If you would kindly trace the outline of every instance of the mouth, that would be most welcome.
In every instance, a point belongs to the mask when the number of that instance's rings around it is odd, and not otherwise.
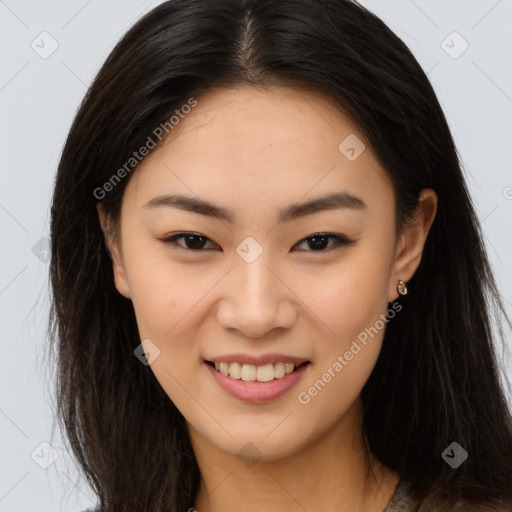
[[[288,375],[296,372],[301,368],[311,364],[310,360],[297,364],[290,362],[280,362],[273,364],[271,363],[260,366],[235,362],[231,363],[221,362],[217,362],[205,360],[204,362],[219,373],[236,380],[259,382],[268,382],[281,379]]]
[[[289,392],[306,376],[312,363],[308,361],[293,363],[288,363],[288,369],[285,362],[270,363],[262,366],[257,366],[249,364],[231,363],[225,363],[204,360],[204,366],[214,383],[231,396],[249,404],[262,404],[271,402],[285,396]]]

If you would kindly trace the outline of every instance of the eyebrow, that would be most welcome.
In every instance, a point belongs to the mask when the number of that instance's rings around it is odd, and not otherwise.
[[[337,209],[348,209],[363,210],[367,208],[366,204],[362,199],[347,192],[333,193],[301,203],[295,203],[288,206],[279,212],[278,221],[283,222],[289,221],[315,213],[322,211]],[[167,207],[174,207],[179,209],[196,213],[209,217],[214,218],[232,223],[234,222],[234,215],[232,211],[226,208],[222,207],[201,199],[182,195],[174,195],[161,195],[153,198],[143,205],[142,209],[150,209],[164,206]]]

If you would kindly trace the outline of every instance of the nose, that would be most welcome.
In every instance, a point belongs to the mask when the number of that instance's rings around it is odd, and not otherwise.
[[[292,288],[293,283],[287,282],[286,276],[280,275],[279,267],[267,259],[264,252],[254,262],[248,263],[241,259],[235,265],[224,281],[224,297],[217,312],[217,320],[224,329],[236,329],[248,337],[263,337],[273,330],[281,328],[289,329],[293,326],[297,316],[297,309]]]

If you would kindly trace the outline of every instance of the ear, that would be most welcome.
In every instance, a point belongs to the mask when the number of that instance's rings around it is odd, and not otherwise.
[[[389,285],[389,301],[391,302],[400,296],[397,290],[398,281],[401,280],[407,283],[412,277],[419,266],[427,236],[436,214],[437,208],[437,196],[434,190],[430,189],[423,189],[420,194],[419,199],[419,203],[412,220],[403,229],[397,244],[395,256],[394,268]]]
[[[114,235],[109,216],[105,212],[101,203],[97,203],[97,209],[100,225],[104,235],[106,246],[112,260],[114,280],[117,291],[126,298],[131,298],[128,281],[124,266],[118,238]]]

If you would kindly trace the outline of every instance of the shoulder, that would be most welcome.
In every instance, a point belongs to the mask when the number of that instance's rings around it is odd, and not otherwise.
[[[418,505],[413,497],[412,488],[412,482],[402,478],[398,483],[391,501],[384,512],[408,512]],[[512,512],[512,499],[508,500],[497,500],[492,503],[484,504],[478,506],[467,502],[466,500],[460,500],[449,510],[452,512]],[[434,502],[434,497],[431,497],[421,504],[417,512],[433,512],[439,509]]]
[[[486,505],[478,505],[470,504],[465,501],[459,501],[456,505],[453,510],[455,512],[512,512],[512,500],[507,502],[501,501],[499,502],[489,503]]]
[[[407,512],[413,508],[414,502],[411,493],[411,489],[412,483],[402,477],[397,484],[393,495],[391,500],[386,508],[383,512]]]

